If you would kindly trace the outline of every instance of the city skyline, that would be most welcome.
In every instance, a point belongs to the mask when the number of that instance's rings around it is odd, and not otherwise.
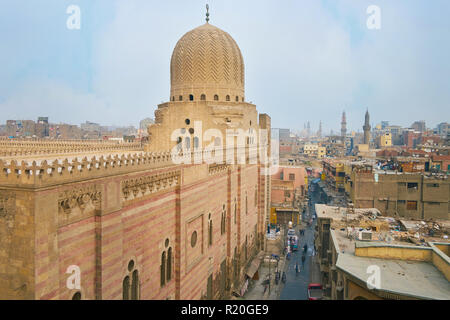
[[[417,1],[377,1],[381,14],[381,30],[369,30],[366,25],[370,1],[360,1],[356,4],[349,1],[307,1],[300,4],[287,1],[272,3],[268,1],[241,3],[234,1],[210,1],[210,23],[222,28],[242,44],[246,74],[246,100],[255,103],[261,111],[271,114],[274,126],[296,129],[309,119],[321,120],[325,130],[339,131],[342,110],[346,110],[349,132],[361,130],[365,111],[369,109],[373,124],[386,120],[405,127],[419,119],[424,119],[430,128],[450,119],[449,60],[444,58],[450,54],[450,45],[442,40],[450,28],[443,14],[450,5],[442,0],[429,7]],[[179,36],[205,21],[205,1],[161,3],[154,1],[99,1],[95,3],[80,1],[61,1],[56,5],[47,1],[32,4],[22,1],[2,5],[0,35],[4,39],[0,56],[4,69],[0,78],[0,123],[10,119],[34,119],[41,115],[48,116],[56,122],[79,124],[87,120],[110,125],[137,125],[140,120],[152,115],[158,104],[169,99],[169,56]],[[80,7],[81,21],[80,30],[69,30],[65,24],[70,15],[65,12],[72,3]]]

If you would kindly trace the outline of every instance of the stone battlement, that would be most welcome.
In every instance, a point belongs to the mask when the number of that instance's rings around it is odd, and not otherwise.
[[[15,159],[8,163],[0,159],[0,186],[5,187],[24,187],[36,188],[62,184],[62,183],[82,181],[97,178],[114,175],[130,173],[173,165],[170,152],[163,152],[161,153],[147,153],[109,156],[96,158],[95,156],[89,160],[85,156],[81,161],[76,158],[69,160],[66,158],[62,161],[56,160],[52,162],[45,160],[38,164],[34,161],[31,163],[23,161],[19,164]]]
[[[63,154],[74,153],[80,153],[104,151],[118,151],[125,150],[142,151],[141,143],[137,142],[130,143],[126,142],[100,141],[78,140],[15,140],[7,139],[9,140],[0,139],[0,157],[32,156],[35,155]]]

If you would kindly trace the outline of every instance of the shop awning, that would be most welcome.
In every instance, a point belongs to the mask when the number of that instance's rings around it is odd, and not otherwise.
[[[264,254],[264,252],[261,252],[255,257],[251,263],[251,264],[246,273],[246,274],[249,278],[253,278],[253,277],[258,270],[259,268],[261,263],[261,259]]]

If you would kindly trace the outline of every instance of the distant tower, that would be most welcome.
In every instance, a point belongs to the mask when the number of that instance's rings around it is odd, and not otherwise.
[[[346,137],[347,130],[346,125],[347,125],[346,118],[345,110],[342,115],[341,128],[341,137],[344,138]]]
[[[307,135],[309,138],[310,135],[310,131],[311,133],[310,128],[310,123],[308,120],[307,125]]]
[[[318,137],[321,137],[322,135],[322,123],[320,120],[319,126],[319,130],[317,134]]]
[[[365,116],[365,122],[363,127],[364,133],[364,144],[370,144],[370,132],[371,128],[370,123],[370,118],[368,110],[367,109]]]

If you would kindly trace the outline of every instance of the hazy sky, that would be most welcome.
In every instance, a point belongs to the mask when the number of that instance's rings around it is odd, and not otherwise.
[[[270,114],[273,127],[301,129],[308,119],[313,130],[317,130],[320,119],[323,123],[324,131],[339,130],[341,114],[345,108],[349,130],[362,130],[365,110],[369,108],[372,125],[385,120],[408,127],[414,120],[426,120],[428,127],[450,119],[450,1],[446,0],[321,0],[211,0],[211,24],[228,32],[240,45],[246,68],[246,99],[256,104],[259,111]],[[170,82],[170,58],[176,43],[186,32],[204,23],[206,1],[202,0],[0,0],[0,124],[9,119],[35,119],[39,116],[49,116],[51,122],[81,123],[87,120],[107,125],[136,125],[144,117],[153,117],[157,104],[169,100]],[[69,30],[66,25],[68,6],[74,4],[81,8],[81,29]],[[369,5],[377,5],[381,10],[381,30],[368,30],[366,23],[369,16],[366,11]]]

